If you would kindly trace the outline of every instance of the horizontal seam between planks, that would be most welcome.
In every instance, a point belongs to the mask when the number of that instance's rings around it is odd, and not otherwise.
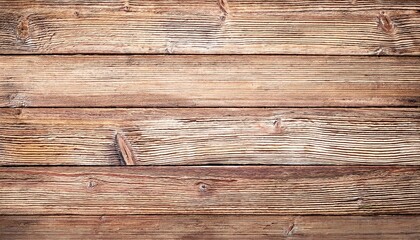
[[[0,217],[7,216],[21,217],[34,216],[40,216],[45,217],[52,216],[50,217],[57,216],[79,216],[90,217],[113,216],[160,216],[165,215],[178,216],[176,215],[184,216],[188,215],[201,216],[218,216],[222,217],[229,216],[245,216],[243,217],[250,216],[250,217],[257,216],[263,217],[266,216],[268,217],[273,216],[294,216],[298,217],[321,216],[329,216],[333,217],[346,216],[355,216],[366,217],[370,216],[383,217],[391,217],[412,216],[416,216],[420,217],[420,214],[389,214],[357,215],[358,214],[351,215],[347,214],[339,215],[334,215],[312,214],[303,215],[301,214],[289,214],[291,215],[283,214],[240,214],[242,213],[236,214],[223,214],[217,213],[219,214],[199,213],[196,214],[192,213],[187,213],[183,214],[176,213],[148,214],[147,213],[143,214],[136,214],[138,213],[130,214],[75,214],[67,213],[65,214],[59,213],[55,214],[19,214],[15,215],[5,214],[0,214]]]
[[[139,214],[119,214],[109,213],[101,215],[83,214],[24,214],[0,214],[0,217],[4,217],[11,216],[9,217],[22,216],[163,216],[167,215],[176,216],[176,215],[185,216],[191,215],[198,216],[205,216],[203,215],[210,216],[300,216],[304,217],[315,216],[358,216],[363,217],[374,216],[378,217],[379,216],[420,216],[420,214],[414,213],[388,214],[390,215],[384,214],[376,214],[372,213],[360,214],[330,214],[332,213],[324,214],[279,214],[275,213],[271,214],[264,213],[262,214],[258,213],[252,214],[234,214],[230,213],[224,214],[216,213],[218,214],[197,214],[189,212],[183,213],[153,213],[147,214],[149,213]]]
[[[0,109],[73,109],[71,108],[78,109],[295,109],[293,108],[300,109],[361,109],[365,108],[370,109],[383,109],[390,108],[394,109],[399,108],[404,109],[402,108],[415,109],[420,108],[420,106],[406,105],[385,105],[377,106],[373,105],[359,106],[342,106],[338,105],[328,106],[281,106],[283,105],[275,106],[236,106],[232,105],[224,106],[123,106],[125,105],[119,106],[46,106],[40,105],[38,106],[18,107],[4,106],[0,107]]]
[[[337,56],[346,57],[344,56],[353,57],[359,57],[363,56],[368,57],[385,57],[383,58],[392,57],[404,57],[419,58],[420,54],[411,54],[407,55],[401,54],[388,54],[384,55],[370,54],[290,54],[260,53],[255,53],[247,54],[239,53],[217,54],[209,53],[211,54],[195,53],[178,53],[174,54],[156,53],[112,53],[114,52],[106,53],[85,52],[69,53],[25,53],[3,53],[2,54],[0,50],[0,56],[81,56],[79,55],[86,56],[117,56],[115,55],[122,56],[176,56],[237,56],[300,56],[304,57],[307,56],[322,57],[333,56]]]
[[[346,164],[342,165],[330,164],[226,164],[216,163],[214,164],[205,164],[201,165],[195,164],[187,165],[189,164],[182,164],[176,165],[172,164],[158,165],[160,164],[140,165],[76,165],[14,165],[0,165],[0,169],[3,168],[36,168],[40,167],[45,168],[58,168],[67,168],[71,167],[78,168],[145,168],[168,167],[179,167],[194,168],[217,167],[245,167],[243,168],[252,167],[265,167],[263,166],[271,167],[293,168],[300,167],[317,168],[321,167],[330,168],[353,168],[351,167],[359,168],[363,167],[372,168],[387,168],[391,167],[410,168],[418,168],[420,171],[420,165],[406,164],[371,164]]]

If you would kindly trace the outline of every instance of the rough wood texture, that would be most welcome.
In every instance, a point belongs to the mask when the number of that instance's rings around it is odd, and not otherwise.
[[[309,1],[221,0],[205,0],[195,1],[173,0],[155,1],[151,0],[97,1],[37,1],[23,0],[15,1],[1,0],[0,5],[0,53],[184,53],[201,53],[224,54],[228,53],[311,54],[332,54],[337,55],[364,54],[415,55],[420,54],[420,6],[416,0],[400,0],[378,1],[369,0]]]
[[[278,167],[274,166],[254,167],[245,166],[239,167],[132,167],[33,167],[19,168],[14,167],[0,168],[0,214],[7,215],[66,214],[177,214],[285,214],[303,215],[324,214],[330,215],[340,214],[420,214],[420,167],[332,167],[328,166],[316,167]]]
[[[36,239],[52,240],[61,239],[171,239],[235,239],[242,240],[247,239],[251,240],[260,239],[358,239],[370,240],[385,239],[393,240],[398,239],[420,239],[420,216],[377,216],[373,217],[367,216],[363,217],[357,216],[302,216],[296,217],[278,216],[220,215],[152,215],[130,216],[124,216],[0,216],[0,238],[17,240]]]
[[[379,109],[372,108],[360,109],[306,109],[302,108],[278,109],[203,108],[195,109],[182,108],[156,109],[57,109],[42,108],[30,109],[14,109],[2,108],[0,112],[0,165],[118,165],[122,164],[155,165],[247,164],[408,164],[420,165],[420,111],[415,108],[409,109],[405,108]],[[129,157],[125,157],[120,153],[121,143]],[[123,135],[124,141],[117,141],[116,134]]]
[[[274,56],[2,56],[0,62],[0,106],[7,107],[59,107],[110,107],[114,106],[125,107],[169,107],[177,106],[188,107],[232,107],[291,106],[420,106],[420,67],[420,58],[406,57],[356,57]]]

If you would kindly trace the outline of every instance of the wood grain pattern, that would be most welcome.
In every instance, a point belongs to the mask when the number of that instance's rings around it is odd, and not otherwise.
[[[225,214],[284,214],[303,215],[324,214],[328,215],[355,214],[420,214],[420,167],[414,167],[302,167],[278,167],[274,166],[254,167],[245,166],[239,167],[132,167],[52,167],[0,168],[0,215],[72,214],[89,215],[96,214]]]
[[[420,67],[420,0],[79,0],[73,1],[51,0],[0,0],[0,239],[257,239],[420,239]]]
[[[375,54],[400,55],[418,55],[420,51],[420,6],[416,0],[390,0],[384,1],[362,0],[317,1],[313,0],[298,1],[232,0],[187,0],[142,1],[138,0],[122,1],[34,1],[25,0],[13,1],[1,0],[0,5],[0,54],[19,53],[174,53],[193,54],[323,54],[346,55]]]
[[[371,108],[361,109],[308,109],[302,108],[292,109],[213,108],[125,109],[52,109],[48,108],[22,109],[0,109],[0,165],[114,165],[127,164],[125,160],[119,157],[119,144],[116,140],[116,134],[123,134],[127,151],[133,160],[129,165],[191,165],[214,164],[372,164],[420,164],[420,110],[404,108],[380,109]]]
[[[24,239],[91,239],[139,239],[139,235],[143,239],[236,239],[240,240],[269,239],[361,239],[368,240],[387,239],[391,240],[398,239],[420,239],[420,216],[414,216],[296,216],[260,216],[238,215],[151,215],[129,216],[0,216],[0,238],[17,240]]]
[[[420,68],[413,66],[420,66],[420,58],[406,57],[340,57],[290,56],[1,56],[0,64],[0,107],[160,107],[276,107],[356,106],[420,106]]]

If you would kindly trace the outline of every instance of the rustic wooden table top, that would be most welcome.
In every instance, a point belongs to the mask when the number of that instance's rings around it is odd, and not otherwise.
[[[67,0],[0,0],[0,239],[289,239],[420,239],[420,0]]]

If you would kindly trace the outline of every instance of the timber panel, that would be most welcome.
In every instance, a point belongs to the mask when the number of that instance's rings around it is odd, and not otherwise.
[[[299,107],[320,107],[330,106],[349,107],[372,106],[420,106],[420,67],[420,59],[411,57],[343,57],[295,56],[194,56],[187,56],[0,56],[0,66],[3,70],[0,74],[0,106],[5,107]]]
[[[306,165],[321,164],[335,165],[356,164],[374,165],[399,164],[420,165],[420,124],[419,120],[420,112],[416,109],[377,109],[373,108],[359,109],[318,109],[292,108],[288,109],[236,108],[219,108],[100,109],[61,109],[37,108],[35,109],[0,109],[0,165],[122,165],[128,159],[130,165],[192,165],[215,164],[302,164]],[[126,151],[125,157],[119,156],[122,150]]]
[[[420,214],[420,175],[419,167],[314,167],[277,167],[273,166],[223,167],[208,166],[202,167],[131,167],[52,167],[0,168],[0,214],[7,215],[68,214],[91,215],[108,214],[273,214],[310,215],[316,214],[327,215],[360,214]]]
[[[419,44],[420,8],[418,2],[413,0],[375,1],[279,1],[247,0],[233,1],[229,0],[171,1],[76,1],[72,3],[45,0],[36,2],[26,1],[0,1],[0,17],[2,21],[0,28],[0,53],[6,54],[13,53],[23,54],[40,53],[126,53],[213,54],[321,54],[344,55],[418,55],[420,51]]]

